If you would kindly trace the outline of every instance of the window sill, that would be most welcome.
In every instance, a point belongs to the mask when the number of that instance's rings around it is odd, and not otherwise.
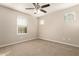
[[[19,33],[16,35],[26,35],[28,33]]]

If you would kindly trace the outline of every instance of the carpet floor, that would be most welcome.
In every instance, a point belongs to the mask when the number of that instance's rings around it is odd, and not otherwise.
[[[79,56],[79,48],[75,47],[62,44],[54,42],[52,42],[44,40],[39,39],[35,39],[35,40],[28,41],[21,43],[9,46],[1,48],[0,49],[0,56]]]

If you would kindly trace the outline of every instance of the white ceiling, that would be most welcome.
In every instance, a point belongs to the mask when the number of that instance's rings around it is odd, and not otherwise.
[[[0,3],[0,5],[6,6],[6,7],[20,11],[31,15],[37,17],[43,16],[49,13],[54,12],[58,10],[59,10],[71,7],[76,5],[78,4],[68,3],[50,3],[50,6],[46,8],[44,8],[45,11],[46,9],[47,13],[43,13],[39,11],[39,13],[38,14],[34,14],[34,10],[28,10],[24,9],[27,8],[31,7],[29,8],[34,7],[32,4],[33,3]],[[40,5],[43,5],[48,3],[40,3]]]

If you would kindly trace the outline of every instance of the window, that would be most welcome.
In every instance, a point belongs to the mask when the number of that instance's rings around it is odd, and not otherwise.
[[[17,32],[18,34],[22,34],[22,35],[27,33],[27,23],[26,18],[22,16],[18,16],[17,19]]]
[[[71,24],[74,24],[76,20],[76,16],[75,12],[66,12],[64,16],[64,19],[65,23],[69,24],[67,23]]]

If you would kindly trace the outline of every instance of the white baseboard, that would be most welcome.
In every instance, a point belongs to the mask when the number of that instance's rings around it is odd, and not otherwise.
[[[13,42],[8,44],[0,45],[0,49],[2,47],[6,47],[7,46],[16,44],[21,43],[27,41],[29,41],[37,38],[32,38],[27,40],[16,41],[18,42]]]
[[[79,49],[79,46],[77,45],[64,42],[62,42],[50,39],[46,37],[38,37],[39,40],[40,39],[50,41],[59,43],[64,44],[71,46],[78,47]],[[34,40],[32,39],[36,39],[38,38],[32,38],[28,40],[23,40],[11,43],[2,45],[0,45],[0,48],[3,47],[16,44],[21,43],[27,41]]]
[[[64,42],[53,40],[46,37],[39,37],[39,39],[41,39],[49,41],[55,42],[68,45],[71,46],[78,47],[79,49],[79,46],[77,45]]]

